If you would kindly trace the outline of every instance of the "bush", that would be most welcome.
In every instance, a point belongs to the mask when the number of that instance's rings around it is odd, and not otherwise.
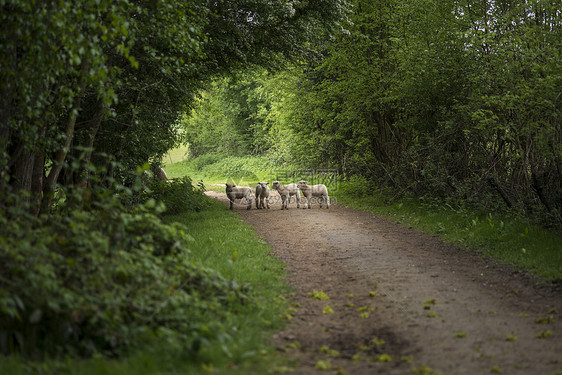
[[[34,356],[66,354],[88,356],[96,353],[114,357],[148,336],[163,337],[194,353],[207,341],[229,334],[223,322],[227,305],[249,302],[246,288],[238,286],[191,260],[189,248],[192,237],[178,224],[165,225],[149,208],[156,206],[153,200],[131,212],[125,212],[117,202],[106,202],[104,209],[90,211],[75,211],[66,215],[33,220],[29,219],[24,224],[10,218],[14,213],[0,211],[0,350],[4,353],[18,352]]]
[[[193,186],[191,179],[188,176],[178,179],[167,181],[156,179],[151,179],[148,183],[146,191],[141,194],[140,201],[147,202],[151,200],[155,200],[163,203],[166,208],[165,214],[178,214],[185,211],[194,211],[198,212],[205,207],[206,201],[204,193],[206,189],[201,181],[197,186]]]
[[[341,181],[339,188],[339,192],[350,197],[359,198],[368,196],[373,195],[374,191],[379,191],[375,188],[375,184],[371,182],[366,178],[362,176],[358,175],[353,175],[346,181]]]

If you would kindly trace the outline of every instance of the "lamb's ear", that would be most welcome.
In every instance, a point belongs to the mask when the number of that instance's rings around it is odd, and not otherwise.
[[[269,185],[269,182],[266,182],[263,184],[268,185]]]

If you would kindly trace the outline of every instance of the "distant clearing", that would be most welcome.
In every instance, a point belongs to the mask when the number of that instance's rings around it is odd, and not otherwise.
[[[183,145],[179,147],[171,150],[164,156],[163,161],[163,165],[167,165],[183,161],[187,159],[189,154],[189,146],[188,146]]]

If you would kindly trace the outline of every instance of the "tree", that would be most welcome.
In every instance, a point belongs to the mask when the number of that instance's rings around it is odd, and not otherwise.
[[[561,13],[554,3],[545,0],[527,1],[416,0],[405,2],[382,0],[374,2],[355,0],[344,32],[318,46],[315,59],[303,61],[288,80],[286,72],[267,77],[255,75],[241,88],[246,108],[237,108],[226,118],[225,123],[238,116],[254,129],[253,136],[264,134],[273,135],[274,143],[262,143],[269,155],[280,161],[290,161],[309,168],[338,167],[345,175],[360,174],[377,184],[395,187],[398,191],[430,196],[454,204],[472,204],[488,210],[503,209],[542,218],[551,225],[562,221],[562,137],[560,104],[562,33]]]
[[[178,142],[178,117],[192,102],[198,89],[213,76],[253,64],[275,65],[282,56],[294,59],[313,54],[320,33],[337,29],[346,12],[346,4],[343,0],[313,1],[298,3],[279,1],[189,1],[153,0],[85,1],[78,5],[69,1],[49,1],[38,4],[32,1],[10,0],[2,3],[0,38],[2,45],[1,94],[8,99],[1,104],[0,189],[4,198],[11,192],[32,192],[35,214],[41,200],[42,212],[48,212],[56,185],[85,186],[91,184],[89,162],[106,163],[110,154],[122,166],[120,170],[111,162],[104,173],[122,180],[127,171],[147,161],[157,162],[168,149]],[[78,166],[67,163],[69,154],[78,161]]]
[[[408,2],[380,1],[373,3],[356,2],[349,35],[330,45],[321,64],[315,66],[303,94],[299,94],[304,107],[314,111],[314,117],[306,120],[310,127],[301,126],[294,130],[303,134],[312,133],[324,140],[319,146],[325,150],[324,155],[333,163],[402,189],[451,200],[469,200],[473,205],[484,201],[489,208],[502,206],[528,213],[544,208],[554,221],[560,221],[562,199],[560,145],[560,114],[559,97],[560,71],[561,31],[560,12],[549,1],[485,2],[420,0]]]

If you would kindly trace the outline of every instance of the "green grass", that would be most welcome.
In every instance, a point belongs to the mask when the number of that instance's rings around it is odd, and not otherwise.
[[[164,156],[163,161],[163,165],[167,166],[187,160],[189,155],[189,147],[184,145],[171,150]]]
[[[223,366],[229,374],[248,373],[249,368],[255,373],[267,373],[275,367],[273,362],[279,359],[267,345],[269,337],[284,325],[283,312],[289,307],[284,297],[289,291],[284,280],[284,264],[271,255],[271,247],[256,235],[252,227],[242,222],[238,215],[232,212],[222,203],[211,200],[212,209],[206,210],[199,213],[188,213],[167,218],[168,221],[175,221],[185,224],[194,238],[192,252],[204,265],[218,271],[225,277],[240,284],[248,284],[260,297],[260,308],[250,307],[231,315],[230,327],[235,327],[239,333],[233,343],[228,343],[227,351],[231,356],[226,355],[216,348],[210,347],[201,354],[210,363]]]
[[[170,345],[160,342],[151,342],[150,337],[142,348],[121,359],[94,358],[82,360],[73,359],[36,362],[22,359],[14,355],[0,360],[0,374],[64,374],[81,375],[114,374],[124,375],[165,374],[253,374],[269,374],[287,366],[287,359],[280,356],[268,343],[271,336],[285,325],[284,313],[289,307],[284,297],[289,291],[284,279],[284,265],[271,255],[271,247],[256,235],[252,228],[220,202],[210,199],[210,207],[198,213],[190,212],[164,218],[166,222],[179,222],[184,224],[193,238],[190,248],[193,255],[207,267],[217,270],[225,277],[241,285],[249,285],[256,295],[257,305],[251,303],[231,312],[225,325],[235,333],[222,342],[215,342],[203,347],[196,359],[176,349],[178,344]]]

